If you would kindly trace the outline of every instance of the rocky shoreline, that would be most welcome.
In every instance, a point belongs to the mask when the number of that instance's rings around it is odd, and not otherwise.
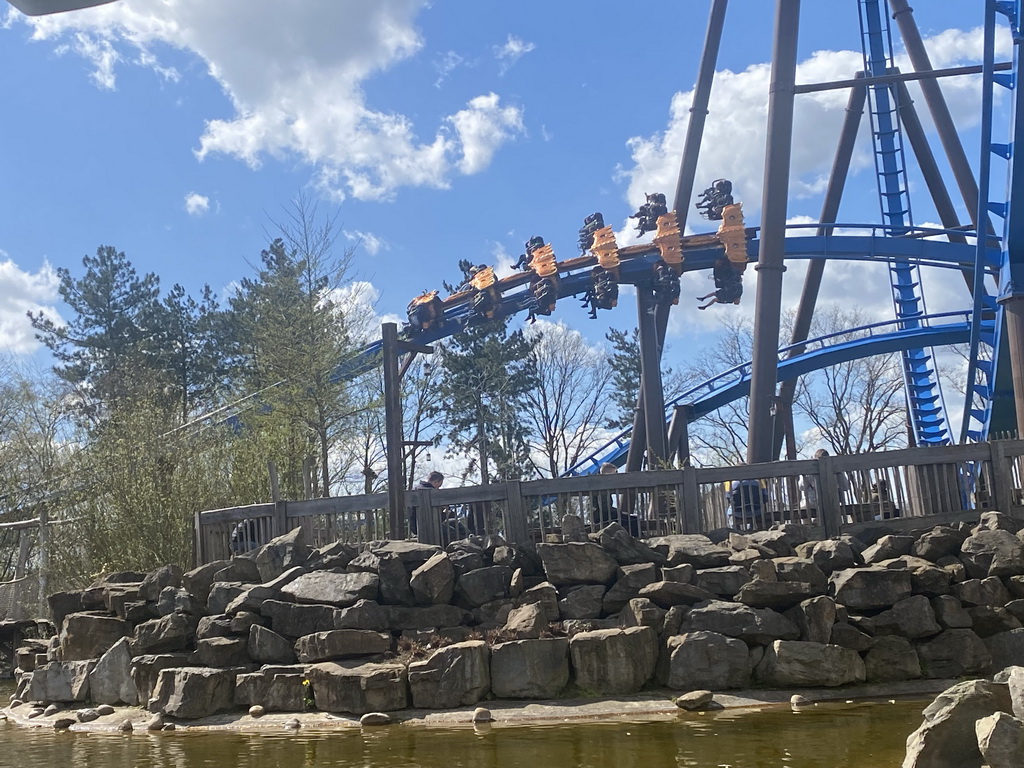
[[[892,691],[902,684],[932,694],[950,680],[1024,664],[1024,542],[1012,517],[987,511],[975,526],[937,526],[908,536],[878,528],[826,541],[809,541],[807,529],[790,525],[747,535],[726,531],[635,540],[616,523],[589,536],[569,517],[563,541],[514,548],[496,537],[458,541],[444,549],[405,541],[308,548],[299,528],[251,553],[184,572],[169,566],[147,574],[112,573],[83,591],[50,595],[55,637],[27,643],[16,651],[17,689],[7,713],[15,721],[78,727],[84,721],[158,727],[250,719],[358,723],[361,716],[406,720],[416,711],[528,710],[532,701],[581,699],[629,702],[640,692],[662,687],[682,695],[709,690],[720,706],[728,690],[837,688],[848,699],[864,683]],[[655,696],[659,708],[672,711],[672,700]]]

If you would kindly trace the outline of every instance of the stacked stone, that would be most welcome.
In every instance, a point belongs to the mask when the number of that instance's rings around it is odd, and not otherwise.
[[[52,595],[49,602],[59,631],[44,654],[21,652],[18,698],[34,702],[138,703],[164,715],[191,719],[234,708],[262,707],[264,711],[299,711],[307,707],[356,714],[413,707],[434,709],[471,705],[488,696],[517,699],[553,698],[573,683],[581,694],[628,694],[655,683],[677,690],[720,690],[750,686],[799,687],[957,677],[1024,662],[1024,544],[1011,517],[989,511],[976,526],[941,526],[908,536],[880,528],[827,541],[811,541],[805,528],[789,525],[747,535],[726,531],[635,540],[617,523],[589,536],[568,518],[563,542],[513,547],[496,537],[457,541],[444,548],[404,541],[369,543],[360,549],[340,543],[311,551],[298,528],[245,556],[208,564],[187,573],[169,566],[149,574],[112,574],[81,592]]]
[[[959,683],[942,692],[923,712],[923,724],[907,739],[907,752],[902,768],[966,768],[974,766],[992,768],[1018,768],[1024,764],[1024,667],[1010,666],[994,676],[993,680],[972,680]]]

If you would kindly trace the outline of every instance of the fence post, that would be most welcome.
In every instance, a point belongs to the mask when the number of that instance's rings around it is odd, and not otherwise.
[[[700,512],[699,487],[696,468],[692,466],[684,466],[682,470],[682,532],[687,534],[698,533],[703,533],[703,518]]]
[[[838,536],[840,532],[842,519],[840,508],[840,496],[831,456],[826,455],[817,458],[818,470],[818,475],[816,483],[818,512],[825,530],[825,536],[829,538]]]
[[[432,499],[432,489],[417,490],[424,502],[417,506],[417,541],[421,543],[443,546],[440,521],[440,511],[435,509]]]
[[[194,515],[194,532],[193,569],[201,565],[205,564],[203,548],[203,534],[201,522],[201,511],[196,511]]]
[[[274,503],[273,528],[273,537],[281,536],[288,532],[287,527],[287,501],[283,500],[276,500]]]
[[[506,511],[505,530],[506,536],[511,543],[518,544],[525,544],[529,538],[529,534],[524,506],[521,491],[520,482],[516,480],[506,481]]]
[[[994,496],[997,510],[1009,515],[1012,509],[1012,493],[1011,489],[1012,473],[1012,465],[1005,452],[1005,445],[999,440],[988,442],[990,450],[990,462]]]

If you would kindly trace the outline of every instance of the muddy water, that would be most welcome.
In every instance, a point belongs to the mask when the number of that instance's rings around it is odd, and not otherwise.
[[[156,734],[55,733],[42,729],[27,729],[0,722],[0,766],[18,768],[197,768],[208,765],[220,768],[310,768],[320,766],[487,768],[565,768],[573,765],[594,768],[658,768],[665,766],[751,768],[883,768],[901,764],[907,735],[918,726],[925,701],[823,704],[794,713],[787,708],[756,711],[725,711],[713,714],[682,713],[669,720],[443,728],[400,725],[365,730],[280,732],[258,734],[177,732]]]

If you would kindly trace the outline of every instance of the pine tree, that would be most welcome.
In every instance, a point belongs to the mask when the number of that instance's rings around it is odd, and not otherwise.
[[[614,406],[612,415],[607,421],[607,427],[613,429],[621,429],[632,426],[640,389],[641,377],[641,359],[638,330],[634,329],[629,333],[615,329],[610,329],[605,338],[612,344],[612,350],[608,360],[612,371],[611,399]]]

